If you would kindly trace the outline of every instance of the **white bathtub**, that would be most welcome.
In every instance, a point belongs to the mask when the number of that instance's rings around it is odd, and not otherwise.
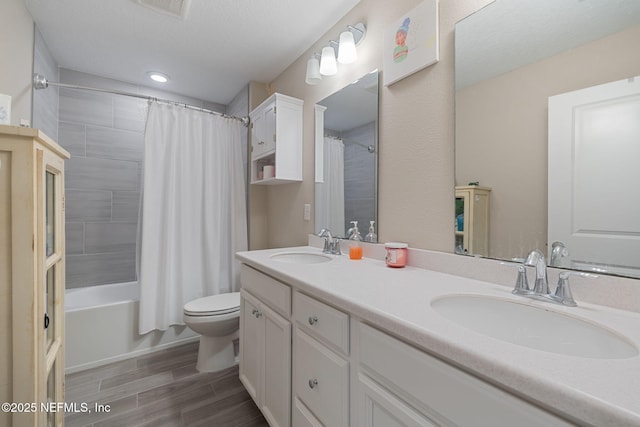
[[[66,290],[65,295],[65,340],[65,367],[67,373],[75,372],[166,348],[199,339],[198,335],[185,326],[172,326],[166,331],[153,331],[144,335],[138,334],[139,286],[137,282],[95,286]]]

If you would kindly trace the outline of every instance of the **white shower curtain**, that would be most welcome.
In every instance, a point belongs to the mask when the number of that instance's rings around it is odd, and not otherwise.
[[[139,231],[138,277],[140,285],[139,333],[144,334],[154,329],[165,330],[171,325],[182,324],[183,307],[186,302],[200,297],[239,290],[238,263],[234,257],[235,251],[247,250],[247,231],[245,189],[241,148],[241,134],[243,127],[240,121],[172,105],[150,103],[145,135],[143,189]]]
[[[334,138],[325,137],[324,142],[324,182],[316,185],[316,190],[318,193],[316,211],[317,216],[316,221],[318,229],[324,228],[328,229],[336,236],[346,236],[345,221],[344,188],[344,144],[342,140]]]

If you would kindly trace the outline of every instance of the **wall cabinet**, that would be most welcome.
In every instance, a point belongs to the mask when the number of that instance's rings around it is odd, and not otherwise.
[[[291,425],[291,324],[289,320],[290,308],[290,287],[247,267],[242,266],[241,279],[243,286],[241,293],[240,342],[240,379],[256,404],[272,427],[287,427]],[[271,306],[265,300],[270,299],[269,289],[276,289],[276,294],[283,295],[289,294],[289,306],[286,305],[286,296],[282,304],[277,302]],[[257,289],[256,295],[252,294],[248,289]]]
[[[36,129],[0,125],[0,232],[0,313],[2,328],[0,332],[0,398],[1,402],[36,403],[37,410],[0,413],[0,425],[27,426],[62,426],[64,412],[42,410],[40,405],[64,401],[64,300],[65,278],[64,187],[64,160],[69,158],[69,153]]]
[[[250,183],[268,185],[302,181],[303,129],[303,101],[298,99],[277,93],[268,98],[250,113],[251,167]],[[268,175],[272,172],[272,176]]]
[[[476,186],[455,186],[455,193],[456,201],[455,238],[456,252],[468,254],[489,256],[489,200],[491,188]]]

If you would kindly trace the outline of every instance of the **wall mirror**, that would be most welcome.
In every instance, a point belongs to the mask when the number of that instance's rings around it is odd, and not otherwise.
[[[315,168],[315,230],[318,234],[322,228],[329,229],[334,236],[347,237],[353,221],[357,221],[360,233],[364,239],[368,230],[370,221],[374,221],[377,229],[378,102],[378,71],[374,70],[356,81],[317,103],[315,114]]]
[[[629,95],[611,95],[616,101],[585,101],[571,105],[571,96],[611,86],[639,87],[640,64],[637,43],[640,38],[640,2],[633,0],[558,1],[554,0],[497,0],[455,25],[456,131],[456,188],[476,184],[490,189],[488,200],[488,249],[480,255],[498,259],[521,260],[533,249],[544,251],[551,265],[640,278],[640,206],[634,184],[639,181],[640,135],[640,94],[637,89]],[[569,230],[563,237],[557,237],[556,226],[560,214]],[[464,216],[453,222],[452,229],[474,227]],[[564,120],[557,115],[557,104],[564,104]],[[557,126],[564,126],[565,137],[557,137]],[[567,192],[557,195],[558,189],[567,187]],[[621,245],[608,245],[615,240]],[[553,245],[558,240],[565,246]],[[561,150],[565,157],[556,157]],[[606,110],[611,105],[619,109]]]

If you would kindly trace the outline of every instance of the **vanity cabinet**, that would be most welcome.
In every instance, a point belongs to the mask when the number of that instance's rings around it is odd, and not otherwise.
[[[510,425],[541,427],[562,426],[567,427],[573,425],[521,399],[487,383],[385,333],[361,322],[353,322],[357,344],[357,383],[354,421],[357,426],[437,426],[444,425],[471,426],[478,425],[478,420],[482,420],[481,424],[497,426]]]
[[[0,322],[3,326],[0,332],[0,401],[9,403],[38,405],[23,410],[19,406],[14,412],[0,412],[0,426],[62,426],[64,412],[41,410],[41,405],[64,401],[64,301],[65,279],[64,182],[64,161],[70,154],[40,131],[30,128],[0,125],[0,227]]]
[[[289,320],[291,304],[291,291],[290,287],[243,264],[241,271],[241,282],[243,287],[241,293],[240,340],[239,378],[256,404],[272,427],[291,427],[291,324]]]
[[[267,185],[302,181],[303,139],[303,101],[298,99],[277,93],[268,98],[250,113],[251,167],[251,183]],[[265,168],[273,170],[273,176],[266,176]]]
[[[455,211],[456,215],[455,222],[455,238],[456,252],[468,254],[489,256],[489,204],[491,188],[476,186],[455,186],[456,207]]]
[[[293,309],[295,322],[293,361],[294,426],[300,425],[345,427],[349,425],[349,316],[342,312],[317,300],[299,292],[295,292]]]

